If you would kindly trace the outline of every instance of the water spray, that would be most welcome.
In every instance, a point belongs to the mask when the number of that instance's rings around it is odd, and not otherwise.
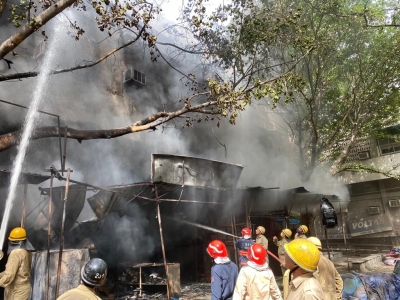
[[[230,236],[237,238],[242,238],[234,235],[211,227],[200,224],[187,221],[180,219],[180,220],[172,218],[170,218],[166,217],[169,219],[186,224],[197,227],[207,230],[225,235]],[[266,250],[268,254],[269,255],[279,262],[280,265],[284,265],[284,262],[281,260],[271,252],[268,250]]]
[[[3,216],[0,229],[0,248],[3,247],[4,242],[9,219],[12,207],[13,207],[15,196],[26,153],[37,118],[38,110],[39,106],[43,99],[47,91],[48,79],[51,69],[54,64],[56,56],[55,46],[58,37],[60,37],[59,32],[61,32],[63,28],[63,21],[55,27],[55,37],[51,40],[49,48],[46,52],[42,67],[39,74],[33,94],[32,101],[29,106],[27,114],[25,118],[23,132],[20,141],[19,140],[18,152],[13,164],[13,170],[11,176],[9,191]],[[0,249],[0,259],[5,255]]]

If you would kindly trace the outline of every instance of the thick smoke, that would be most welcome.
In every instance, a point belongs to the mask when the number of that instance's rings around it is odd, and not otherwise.
[[[191,128],[184,127],[183,121],[179,119],[164,125],[155,131],[142,132],[109,140],[94,140],[79,142],[75,140],[67,140],[66,167],[73,170],[72,179],[100,186],[107,186],[137,182],[149,181],[151,152],[193,156],[244,165],[244,169],[239,182],[239,186],[279,187],[285,189],[305,185],[300,179],[302,172],[293,156],[295,150],[286,134],[269,119],[265,110],[257,106],[242,112],[234,126],[223,119],[218,127],[215,122],[203,122]],[[49,91],[40,109],[60,116],[61,125],[79,129],[106,129],[124,127],[157,111],[178,109],[182,104],[178,100],[189,92],[180,80],[181,76],[162,61],[152,62],[141,44],[128,47],[95,67],[52,76],[48,81]],[[95,60],[129,39],[129,35],[108,38],[97,30],[93,24],[88,22],[90,11],[72,16],[87,31],[79,42],[66,34],[57,49],[58,68],[64,68]],[[60,167],[59,140],[55,138],[31,141],[23,171],[42,174],[52,165]],[[0,99],[28,106],[36,83],[36,78],[1,83]],[[140,234],[148,222],[139,212],[134,219],[112,215],[102,224],[115,224],[119,236],[126,236],[132,228],[142,242],[152,251],[156,242]],[[23,43],[20,56],[8,58],[14,60],[13,69],[7,70],[4,62],[0,62],[0,71],[4,74],[33,70],[42,61],[40,56],[34,61],[22,52],[28,52],[31,45],[47,45],[38,33],[33,38]],[[20,129],[26,110],[0,103],[0,132],[5,133]],[[115,84],[115,76],[121,76],[130,67],[146,74],[146,86]],[[326,185],[330,180],[322,180],[321,173],[328,174],[327,169],[317,172],[309,184],[310,188],[319,192],[346,195],[343,189]],[[0,169],[10,169],[17,147],[0,153]],[[42,114],[38,126],[56,126],[57,118]],[[190,72],[195,65],[193,57],[175,65],[185,72]],[[94,216],[91,209],[87,205],[78,220],[85,220]],[[29,187],[29,201],[35,202],[39,197],[36,187]],[[125,240],[119,241],[118,246],[125,252],[132,241],[130,236]],[[53,22],[61,21],[59,17],[45,26],[46,33],[51,40]],[[10,26],[1,30],[1,39],[10,34]],[[18,204],[13,211],[19,214]],[[55,180],[55,185],[65,184]],[[117,95],[123,90],[123,97]],[[48,187],[48,181],[42,185]]]

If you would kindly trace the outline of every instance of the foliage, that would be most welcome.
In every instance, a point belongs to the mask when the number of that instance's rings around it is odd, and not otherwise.
[[[308,24],[305,32],[314,45],[313,51],[297,65],[293,72],[300,80],[289,83],[294,97],[291,103],[279,107],[285,113],[281,115],[289,128],[290,133],[299,150],[299,158],[305,170],[304,180],[308,179],[317,164],[322,160],[330,160],[333,164],[332,172],[335,173],[346,160],[350,149],[359,138],[374,134],[376,130],[399,122],[399,109],[400,100],[398,88],[399,84],[400,54],[399,41],[400,33],[390,27],[377,30],[366,27],[363,16],[357,13],[365,7],[353,6],[345,1],[295,1],[285,1],[287,7],[297,7],[303,21]],[[283,53],[300,56],[304,53],[290,49],[283,49]],[[380,11],[377,5],[376,12]]]

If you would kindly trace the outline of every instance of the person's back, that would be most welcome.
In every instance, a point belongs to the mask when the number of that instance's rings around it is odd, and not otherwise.
[[[234,289],[238,274],[238,268],[236,264],[231,261],[228,256],[228,252],[225,245],[222,241],[218,240],[214,240],[210,242],[206,250],[210,257],[214,260],[215,264],[211,269],[211,300],[228,300],[232,299]]]
[[[94,288],[80,284],[78,287],[68,291],[56,299],[59,300],[101,300],[101,298],[96,295],[94,291]]]
[[[107,265],[103,259],[97,258],[93,258],[81,268],[81,284],[77,287],[66,292],[57,298],[57,300],[101,300],[101,298],[96,295],[94,289],[96,287],[102,286],[106,281],[108,269]]]
[[[319,262],[317,271],[314,274],[315,277],[319,282],[320,283],[326,300],[332,300],[336,299],[335,290],[335,276],[336,270],[332,262],[327,258],[323,255],[321,255]]]
[[[234,290],[236,282],[238,275],[238,268],[236,264],[230,261],[226,263],[218,263],[214,265],[211,269],[212,281],[213,288],[212,289],[212,298],[210,299],[216,300],[232,299],[233,290]]]
[[[233,300],[240,299],[250,300],[253,299],[270,299],[270,295],[272,299],[282,299],[281,294],[277,285],[274,275],[272,271],[268,266],[268,264],[264,267],[254,268],[252,263],[250,262],[247,264],[249,265],[242,268],[237,281],[234,294]]]
[[[307,239],[314,244],[319,250],[321,252],[317,270],[314,274],[315,277],[319,282],[321,286],[326,300],[332,300],[341,299],[342,295],[343,285],[343,281],[340,275],[331,261],[322,254],[322,246],[321,241],[315,237],[311,237]]]
[[[251,300],[264,299],[283,300],[279,289],[276,283],[274,275],[269,267],[267,260],[267,253],[261,244],[253,244],[248,250],[248,259],[249,257],[248,265],[242,268],[237,279],[233,296],[233,300]]]

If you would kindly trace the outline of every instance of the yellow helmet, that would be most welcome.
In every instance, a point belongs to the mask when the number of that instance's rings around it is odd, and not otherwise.
[[[292,234],[292,231],[289,229],[283,229],[282,231],[288,239],[289,238],[290,238]]]
[[[308,272],[314,272],[317,268],[320,256],[320,252],[316,246],[311,242],[305,239],[296,239],[284,245],[284,250],[286,254],[290,257],[292,261],[302,269]]]
[[[266,230],[265,229],[263,226],[258,226],[257,229],[262,233],[260,234],[264,234]]]
[[[322,250],[322,244],[320,240],[316,237],[310,237],[306,240],[308,240],[314,244],[318,249]]]
[[[299,227],[302,231],[305,235],[308,231],[308,227],[305,225],[300,225]]]
[[[10,232],[9,239],[11,241],[19,241],[26,240],[26,233],[25,229],[20,227],[16,227]]]

